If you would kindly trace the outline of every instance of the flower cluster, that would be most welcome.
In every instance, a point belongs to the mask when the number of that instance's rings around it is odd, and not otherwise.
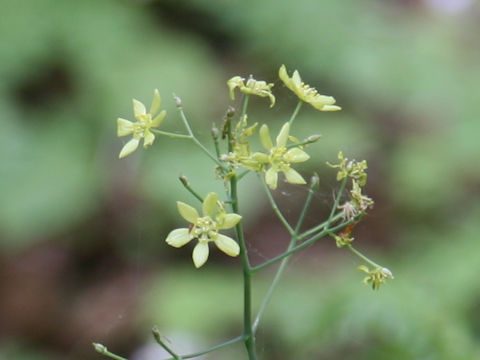
[[[378,266],[371,270],[365,265],[358,266],[358,270],[366,273],[367,275],[363,280],[363,284],[371,284],[373,290],[378,290],[381,285],[385,284],[387,279],[394,279],[392,272],[388,268]]]
[[[327,161],[327,165],[333,168],[338,168],[337,181],[341,181],[343,179],[347,177],[357,180],[360,186],[365,186],[367,179],[367,175],[365,171],[368,168],[367,163],[365,160],[358,162],[354,160],[349,160],[345,158],[341,150],[338,154],[339,164],[331,164]]]
[[[228,255],[234,257],[239,255],[240,249],[236,241],[228,236],[220,234],[218,230],[228,229],[232,228],[238,224],[242,217],[240,215],[232,213],[227,214],[224,209],[223,203],[219,202],[217,194],[212,192],[207,195],[202,204],[202,216],[200,216],[196,209],[182,202],[177,202],[178,211],[183,218],[192,224],[187,228],[182,228],[176,229],[170,232],[166,239],[167,243],[172,246],[178,248],[183,246],[192,240],[197,238],[198,242],[194,248],[192,256],[195,267],[199,268],[207,261],[209,254],[209,242],[214,242],[219,249]]]
[[[153,128],[160,126],[166,115],[166,110],[159,112],[161,100],[158,90],[155,90],[150,110],[147,114],[145,105],[141,102],[133,98],[133,110],[136,123],[122,118],[117,118],[117,136],[120,137],[130,135],[134,136],[124,146],[119,154],[119,158],[123,158],[132,153],[137,149],[140,141],[143,137],[143,146],[145,148],[153,144],[155,137],[151,130]]]

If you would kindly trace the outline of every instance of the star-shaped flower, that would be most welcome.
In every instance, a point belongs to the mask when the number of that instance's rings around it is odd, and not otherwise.
[[[258,81],[250,77],[245,84],[245,79],[239,76],[236,76],[227,81],[227,85],[229,89],[230,98],[234,101],[234,89],[238,87],[240,91],[246,94],[259,96],[262,97],[269,97],[271,103],[270,107],[273,107],[275,103],[275,98],[270,89],[275,85],[272,83],[268,84],[264,81]]]
[[[279,70],[279,76],[286,86],[298,96],[304,102],[308,103],[316,109],[322,111],[336,111],[341,110],[341,107],[334,105],[336,100],[332,97],[319,94],[316,89],[302,82],[301,77],[296,69],[291,77],[289,77],[285,66],[283,64]]]
[[[394,279],[392,272],[388,268],[382,267],[378,267],[378,266],[371,270],[365,265],[358,266],[358,270],[366,273],[368,275],[361,281],[365,284],[371,284],[373,290],[379,290],[380,286],[386,283],[387,279]]]
[[[119,158],[125,157],[135,151],[138,147],[140,139],[144,138],[143,147],[145,148],[151,145],[154,141],[155,137],[151,130],[151,128],[160,126],[166,115],[165,109],[158,113],[161,103],[161,99],[158,90],[155,88],[152,104],[149,113],[147,113],[145,105],[141,102],[133,98],[133,107],[134,117],[138,121],[134,122],[121,118],[117,118],[117,136],[120,137],[132,134],[133,136],[131,140],[126,143],[119,154]]]
[[[233,257],[238,256],[240,252],[240,248],[236,241],[225,235],[219,234],[219,230],[234,228],[242,218],[240,215],[233,213],[226,214],[223,206],[218,200],[218,195],[212,192],[207,195],[204,200],[202,206],[202,216],[200,216],[196,209],[182,202],[177,202],[178,211],[183,218],[193,224],[188,228],[181,228],[171,231],[165,241],[170,245],[177,248],[181,247],[196,238],[198,242],[194,248],[192,256],[195,267],[199,268],[207,261],[209,254],[209,242],[214,242],[217,247],[226,254]]]
[[[290,125],[287,121],[282,127],[276,139],[276,146],[273,145],[268,126],[264,124],[260,129],[260,140],[265,149],[269,151],[269,154],[261,153],[252,154],[254,159],[264,164],[269,164],[270,166],[265,173],[265,181],[269,187],[273,190],[277,188],[278,176],[278,172],[283,172],[286,178],[287,182],[295,184],[305,184],[306,182],[302,176],[298,172],[291,168],[291,164],[306,161],[309,159],[309,155],[298,147],[287,149],[286,145],[289,138]]]

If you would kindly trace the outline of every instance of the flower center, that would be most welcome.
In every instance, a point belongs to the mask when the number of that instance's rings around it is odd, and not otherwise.
[[[196,221],[191,231],[192,235],[197,238],[201,242],[207,242],[213,240],[217,237],[218,233],[218,226],[216,222],[212,220],[210,216],[206,216],[204,217],[199,217]]]
[[[290,163],[285,159],[285,154],[288,148],[284,147],[274,147],[270,150],[269,161],[275,169],[281,171],[286,170],[290,167]]]

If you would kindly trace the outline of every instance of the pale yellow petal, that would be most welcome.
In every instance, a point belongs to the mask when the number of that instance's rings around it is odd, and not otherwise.
[[[208,243],[199,242],[195,247],[192,254],[192,257],[195,267],[198,268],[205,264],[208,258],[209,254],[209,248]]]
[[[122,118],[118,118],[117,121],[117,136],[120,137],[132,134],[133,130],[133,123],[130,121]]]
[[[259,132],[260,140],[265,149],[270,150],[273,146],[268,126],[265,124],[263,124],[260,129]]]
[[[278,173],[272,167],[266,171],[265,176],[265,181],[268,186],[273,190],[274,190],[277,188],[278,178]]]
[[[216,246],[222,251],[226,254],[233,257],[238,256],[240,252],[240,248],[237,242],[231,238],[227,236],[219,234],[215,240],[214,241]]]
[[[289,122],[286,122],[282,127],[280,131],[278,137],[277,135],[276,141],[277,147],[285,147],[289,136],[290,126]]]
[[[151,145],[153,144],[155,137],[153,133],[148,129],[146,129],[144,135],[144,140],[143,147],[146,148]]]
[[[161,98],[158,89],[155,89],[154,92],[153,98],[150,110],[150,115],[151,113],[153,117],[159,110],[161,105]]]
[[[296,89],[300,88],[302,84],[302,81],[300,76],[297,70],[295,70],[292,76],[292,81]]]
[[[139,139],[132,138],[132,139],[125,144],[122,149],[119,155],[119,158],[123,158],[134,152],[138,147],[139,143]]]
[[[218,198],[218,194],[211,192],[205,198],[202,205],[202,210],[203,216],[208,216],[212,217],[215,213],[216,211]]]
[[[146,110],[145,105],[141,102],[135,99],[132,100],[133,104],[133,109],[134,115],[137,119],[138,116],[144,115],[146,114]]]
[[[234,76],[236,77],[233,77],[227,81],[227,85],[229,89],[229,95],[232,100],[234,100],[235,96],[234,93],[234,89],[237,87],[244,87],[244,79],[239,76]]]
[[[293,83],[291,79],[288,75],[285,65],[282,65],[279,70],[279,77],[284,83],[291,91],[294,91]]]
[[[334,105],[326,105],[322,107],[321,111],[338,111],[342,109],[340,106]]]
[[[228,229],[233,227],[239,223],[242,218],[242,216],[237,214],[231,213],[230,214],[226,214],[222,216],[221,217],[219,227],[220,225],[220,229]]]
[[[265,153],[261,153],[257,152],[257,153],[252,154],[252,158],[257,161],[263,163],[268,163],[269,161],[269,156],[266,154]]]
[[[177,207],[180,214],[184,219],[192,223],[195,223],[199,216],[199,215],[196,209],[189,205],[179,201],[177,203]]]
[[[150,125],[150,127],[159,127],[165,118],[167,114],[168,113],[164,110],[163,110],[153,119]]]
[[[166,242],[170,245],[177,248],[181,247],[188,243],[189,241],[193,239],[193,237],[190,232],[191,231],[187,228],[179,228],[181,229],[176,229],[170,232],[166,239]]]
[[[288,150],[285,154],[285,158],[288,162],[292,162],[294,163],[307,161],[310,157],[306,152],[298,148],[293,148]]]
[[[287,180],[287,182],[294,184],[306,184],[306,182],[304,179],[298,172],[291,168],[287,169],[289,170],[283,171],[283,172]]]

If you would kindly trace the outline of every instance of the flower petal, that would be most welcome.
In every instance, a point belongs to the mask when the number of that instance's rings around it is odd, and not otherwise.
[[[231,238],[227,236],[219,234],[218,234],[217,238],[214,241],[217,247],[226,254],[233,257],[238,256],[240,252],[240,248],[237,242]]]
[[[151,145],[153,144],[155,137],[153,133],[147,128],[144,133],[144,140],[143,147],[146,148]]]
[[[269,161],[269,156],[267,154],[258,152],[253,154],[252,153],[252,158],[257,161],[263,163],[268,163]]]
[[[184,219],[192,223],[195,223],[199,216],[197,210],[189,205],[179,201],[177,203],[177,207],[180,214]]]
[[[197,268],[201,267],[207,261],[209,254],[209,246],[207,242],[199,242],[195,247],[192,254],[192,258],[195,266]]]
[[[212,192],[208,194],[207,195],[204,200],[202,206],[202,210],[203,216],[208,216],[212,217],[215,213],[216,211],[218,198],[218,194]]]
[[[119,155],[119,157],[120,159],[125,157],[134,152],[138,147],[139,143],[139,139],[132,138],[132,139],[125,144],[122,149]]]
[[[229,95],[232,100],[234,100],[234,89],[237,87],[244,87],[244,80],[243,78],[239,76],[234,76],[236,77],[233,77],[227,81],[227,85],[229,89]]]
[[[133,124],[131,121],[121,118],[117,118],[117,136],[120,137],[128,135],[132,133],[133,131]]]
[[[307,161],[310,157],[306,152],[298,148],[291,148],[286,152],[284,156],[285,158],[288,162],[292,162],[294,163]]]
[[[150,127],[159,127],[163,121],[166,116],[167,112],[164,110],[163,110],[153,119],[150,125]]]
[[[279,70],[279,77],[287,87],[288,88],[292,91],[294,91],[293,84],[291,79],[288,75],[285,65],[282,65]]]
[[[237,225],[242,218],[242,216],[234,213],[229,213],[231,214],[225,214],[220,217],[219,226],[220,229],[229,229]]]
[[[283,171],[284,174],[287,180],[287,182],[294,184],[306,184],[306,182],[304,179],[298,172],[291,168],[290,168],[287,170]]]
[[[302,83],[302,81],[298,71],[296,70],[295,70],[292,76],[292,81],[294,85],[297,89],[301,87]]]
[[[180,228],[174,230],[170,232],[166,239],[166,242],[171,246],[178,248],[183,246],[193,239],[193,237],[188,228]]]
[[[270,150],[273,146],[268,126],[265,124],[263,124],[260,129],[259,132],[261,144],[263,145],[265,149]]]
[[[161,104],[161,98],[158,89],[155,89],[154,92],[153,98],[150,110],[150,114],[152,114],[152,116],[158,112],[160,108]]]
[[[288,122],[286,122],[282,127],[280,131],[278,137],[277,135],[276,141],[277,147],[285,147],[289,136],[290,127],[290,123]]]
[[[321,110],[324,111],[338,111],[342,109],[340,106],[334,105],[327,105],[323,106]]]
[[[146,114],[146,110],[145,105],[141,102],[135,99],[133,99],[132,98],[134,115],[136,118],[141,115],[145,115]]]
[[[271,168],[267,170],[265,174],[265,181],[268,186],[273,190],[275,190],[277,187],[278,179],[278,175],[277,171],[272,168],[274,167],[269,167]]]

